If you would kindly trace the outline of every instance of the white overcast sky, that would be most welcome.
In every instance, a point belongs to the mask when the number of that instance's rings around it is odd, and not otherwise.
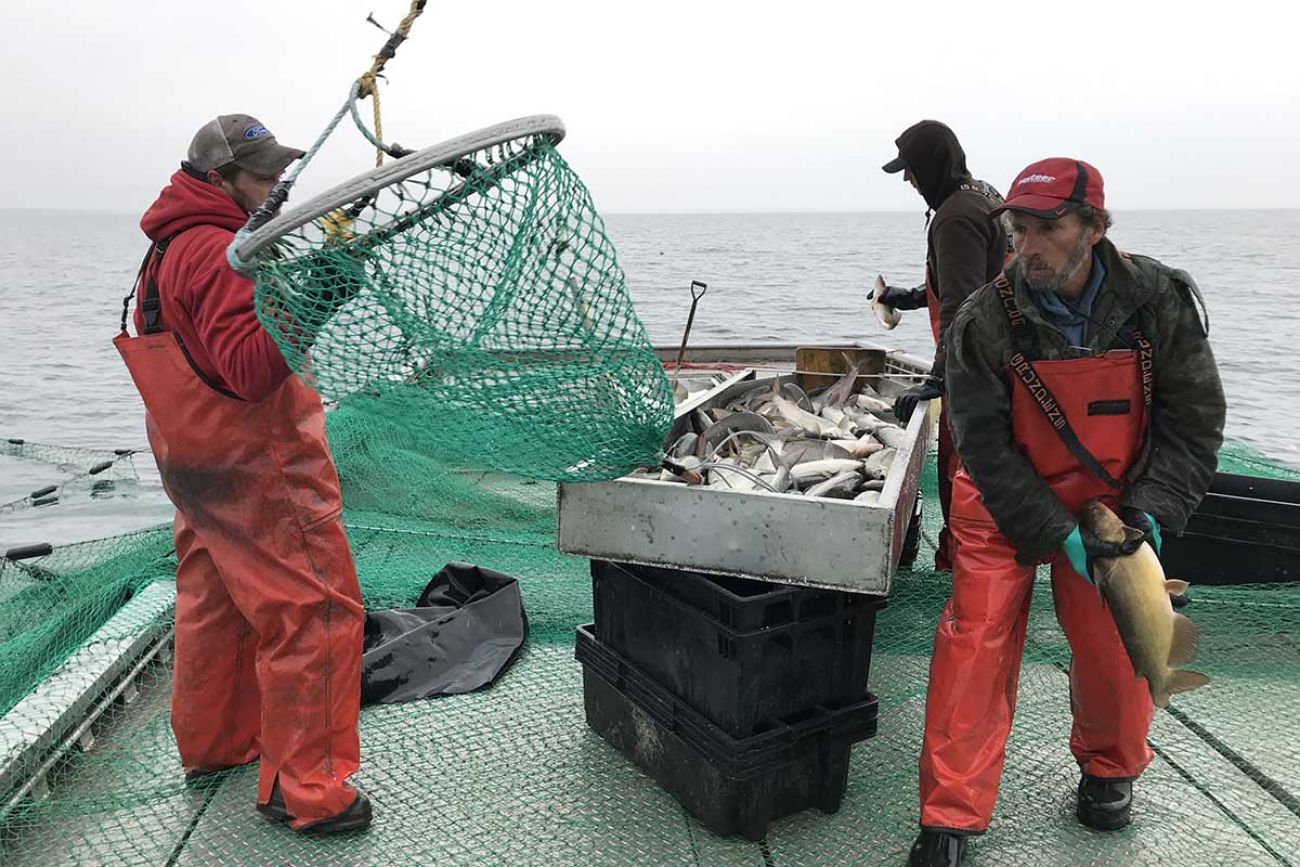
[[[898,178],[880,172],[901,129],[921,118],[941,119],[957,130],[974,173],[1004,190],[1024,164],[1047,155],[1083,157],[1102,170],[1111,208],[1295,208],[1300,137],[1300,52],[1295,8],[1278,0],[1222,2],[804,2],[513,0],[432,1],[389,68],[382,96],[387,137],[409,147],[425,146],[511,117],[558,113],[569,130],[561,149],[605,211],[917,210],[920,199]],[[0,18],[0,66],[7,94],[0,146],[5,169],[3,207],[82,208],[140,212],[178,164],[194,131],[215,114],[242,111],[258,116],[283,142],[306,147],[345,98],[348,88],[386,37],[363,20],[369,11],[391,29],[410,5],[406,0],[29,0],[4,0]],[[306,172],[295,196],[298,200],[366,169],[373,156],[354,129],[344,125]]]

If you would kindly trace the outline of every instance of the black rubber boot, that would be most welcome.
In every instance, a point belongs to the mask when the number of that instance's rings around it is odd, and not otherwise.
[[[957,867],[962,863],[966,849],[966,836],[945,830],[922,829],[912,847],[908,860],[909,867]]]
[[[370,825],[372,818],[372,809],[369,799],[360,789],[356,789],[356,796],[351,805],[343,811],[333,816],[313,821],[296,830],[302,833],[321,834],[350,832],[362,830]],[[284,822],[292,821],[294,817],[288,813],[277,780],[268,802],[257,806],[258,811],[273,821]]]
[[[368,797],[358,789],[355,798],[349,807],[339,814],[309,823],[297,830],[301,833],[314,834],[347,833],[365,830],[372,822],[372,808]]]
[[[257,810],[265,816],[274,821],[281,822],[289,822],[292,818],[286,808],[277,779],[274,785],[268,801],[257,805]]]
[[[1097,830],[1106,831],[1118,830],[1131,824],[1132,780],[1100,778],[1083,774],[1078,787],[1077,816],[1080,823]]]

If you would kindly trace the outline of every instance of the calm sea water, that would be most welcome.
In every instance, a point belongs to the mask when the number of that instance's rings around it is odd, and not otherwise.
[[[904,286],[920,280],[925,249],[923,217],[918,213],[855,214],[755,214],[609,215],[606,221],[639,312],[656,343],[677,345],[685,323],[693,278],[708,283],[691,336],[692,344],[766,341],[791,343],[877,339],[923,356],[933,352],[924,311],[909,314],[894,332],[883,332],[863,300],[877,272]],[[146,247],[133,215],[0,212],[0,275],[4,288],[5,326],[0,344],[0,437],[102,449],[144,447],[142,406],[110,340],[117,331],[121,305]],[[1145,253],[1192,272],[1205,295],[1211,316],[1211,336],[1229,398],[1228,436],[1283,462],[1300,466],[1300,351],[1300,211],[1119,212],[1111,236],[1122,249]],[[148,454],[134,459],[136,472],[117,472],[112,491],[72,490],[55,506],[0,511],[0,548],[31,541],[65,542],[104,536],[166,520],[171,515]],[[0,505],[68,477],[64,468],[5,456],[0,449]]]

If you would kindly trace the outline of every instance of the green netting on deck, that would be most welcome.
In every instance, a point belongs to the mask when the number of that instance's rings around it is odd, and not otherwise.
[[[592,617],[587,563],[554,551],[554,485],[458,465],[430,455],[404,425],[388,428],[345,404],[329,420],[345,491],[346,518],[368,605],[407,604],[447,560],[468,560],[519,576],[533,632],[518,663],[496,686],[480,693],[362,710],[363,765],[356,779],[375,801],[376,823],[366,835],[314,841],[265,821],[253,810],[256,769],[240,769],[205,789],[184,786],[168,721],[169,672],[162,658],[136,679],[141,691],[130,705],[119,700],[94,728],[95,742],[53,768],[46,800],[25,800],[0,823],[0,864],[74,864],[404,864],[901,864],[916,827],[916,775],[931,638],[950,585],[948,576],[920,569],[899,574],[877,627],[870,684],[881,705],[879,735],[854,747],[848,792],[838,814],[807,811],[773,823],[763,845],[715,837],[585,726],[580,668],[573,660],[573,631]],[[1209,687],[1176,697],[1171,711],[1158,713],[1150,735],[1157,759],[1138,783],[1134,826],[1114,835],[1086,831],[1072,818],[1076,769],[1069,751],[1068,648],[1052,613],[1050,587],[1042,580],[1033,601],[1017,714],[993,828],[971,848],[973,865],[1300,865],[1300,748],[1295,739],[1300,697],[1300,585],[1193,587],[1187,613],[1203,633],[1196,667],[1214,678]],[[33,560],[22,575],[45,569],[84,586],[113,572],[147,574],[167,554],[165,538],[147,534],[123,541],[104,562]],[[933,461],[923,478],[927,508],[917,566],[930,562],[937,526]],[[1287,475],[1243,452],[1257,474]]]
[[[139,589],[157,580],[173,578],[175,570],[170,526],[155,530],[60,547],[49,555],[33,561],[0,560],[0,714],[4,714],[56,668]]]
[[[583,184],[544,133],[473,151],[446,167],[427,169],[283,236],[257,259],[255,274],[257,312],[293,368],[328,398],[362,396],[386,423],[404,426],[432,451],[534,478],[584,480],[615,477],[656,457],[673,412],[668,382],[635,312],[610,240]]]

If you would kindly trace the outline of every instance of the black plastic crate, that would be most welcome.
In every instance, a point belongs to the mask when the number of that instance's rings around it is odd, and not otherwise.
[[[1191,516],[1181,537],[1166,534],[1161,556],[1166,573],[1199,584],[1211,585],[1300,581],[1300,482],[1219,473],[1215,478],[1206,496]]]
[[[757,733],[818,705],[839,706],[861,700],[867,693],[876,611],[886,603],[884,597],[781,586],[735,578],[718,578],[685,571],[592,560],[595,637],[625,657],[711,721],[737,737]]]
[[[584,703],[589,726],[663,787],[710,830],[722,836],[741,834],[752,840],[762,840],[771,821],[814,806],[829,814],[838,810],[845,791],[852,744],[876,734],[878,707],[873,695],[842,708],[816,708],[765,733],[744,738],[734,738],[662,688],[636,666],[594,638],[590,625],[578,629],[576,657],[584,666]]]
[[[625,573],[633,576],[641,582],[690,605],[730,629],[741,632],[750,632],[798,623],[841,613],[850,595],[843,592],[805,588],[728,576],[714,576],[696,572],[662,567],[591,560],[591,571],[595,585],[606,579],[617,580]]]

